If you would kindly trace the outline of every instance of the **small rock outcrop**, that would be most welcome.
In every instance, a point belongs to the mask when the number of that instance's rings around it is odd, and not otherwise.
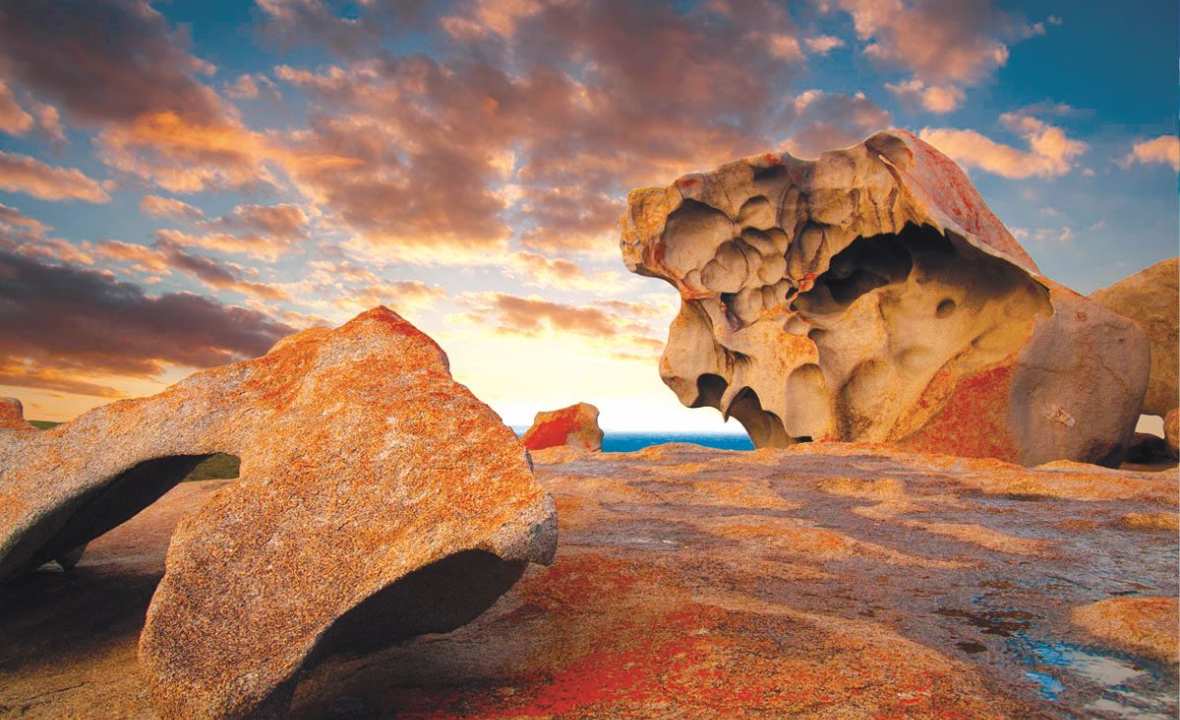
[[[24,419],[23,410],[23,406],[19,399],[10,397],[0,397],[0,430],[23,430],[36,429]]]
[[[604,434],[598,425],[599,410],[593,405],[586,403],[578,403],[567,407],[552,411],[542,411],[537,413],[533,424],[523,436],[522,441],[526,448],[531,451],[561,446],[568,446],[585,450],[596,451],[601,449]]]
[[[1178,367],[1180,363],[1180,269],[1180,258],[1172,258],[1157,263],[1110,286],[1092,293],[1090,297],[1105,307],[1136,322],[1145,331],[1150,343],[1151,366],[1146,394],[1142,406],[1142,414],[1165,416],[1180,404],[1180,385],[1178,381]]]
[[[1149,357],[1146,337],[1137,325],[1041,275],[1033,261],[986,205],[962,171],[948,158],[908,132],[897,130],[877,134],[858,145],[805,162],[786,154],[760,155],[722,166],[713,172],[683,176],[669,187],[633,190],[622,224],[621,254],[632,272],[667,280],[683,299],[660,364],[661,377],[687,407],[711,406],[742,422],[757,447],[780,447],[815,439],[884,442],[926,451],[1004,459],[1032,465],[1060,458],[1116,464],[1129,441],[1147,380]]]
[[[534,480],[522,445],[493,411],[451,378],[445,354],[433,341],[393,312],[377,307],[335,330],[312,329],[284,339],[263,357],[194,374],[156,396],[106,405],[46,432],[0,434],[0,580],[65,554],[127,520],[166,492],[203,458],[220,451],[241,457],[241,478],[214,493],[180,522],[171,539],[163,578],[149,603],[138,656],[158,711],[165,718],[284,717],[295,683],[305,665],[337,650],[369,650],[424,633],[447,631],[474,619],[520,577],[529,562],[549,563],[555,550],[556,522],[553,500]]]

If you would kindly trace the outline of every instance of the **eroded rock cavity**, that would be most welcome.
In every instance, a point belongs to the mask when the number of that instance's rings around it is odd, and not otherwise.
[[[831,439],[898,443],[928,450],[1037,463],[1062,458],[1116,463],[1130,435],[1146,383],[1147,349],[1144,335],[1131,323],[1039,275],[1036,265],[988,208],[955,163],[905,131],[891,131],[810,162],[773,154],[744,159],[708,173],[684,176],[668,188],[633,191],[623,223],[622,254],[631,271],[667,280],[679,290],[683,305],[672,325],[660,368],[665,383],[690,407],[712,406],[740,421],[759,448]]]

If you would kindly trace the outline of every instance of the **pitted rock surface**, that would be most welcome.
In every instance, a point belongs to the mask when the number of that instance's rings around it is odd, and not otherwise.
[[[11,581],[3,617],[10,621],[9,603],[38,580],[19,576],[123,523],[169,490],[198,461],[217,451],[241,457],[241,478],[200,496],[173,532],[162,577],[147,609],[138,651],[143,673],[160,716],[172,718],[286,717],[291,692],[305,666],[332,652],[369,650],[421,634],[449,630],[477,616],[517,580],[529,561],[549,562],[557,543],[553,501],[534,479],[522,445],[494,412],[451,378],[445,354],[432,340],[391,311],[377,307],[335,330],[313,329],[284,339],[261,358],[200,372],[151,398],[116,402],[45,432],[0,433],[0,577]],[[88,640],[59,625],[51,633],[69,643]],[[97,613],[108,613],[110,599],[96,598]]]
[[[598,424],[599,410],[593,405],[586,403],[578,403],[567,407],[552,411],[543,411],[536,414],[533,424],[522,437],[522,442],[529,451],[536,451],[554,447],[567,446],[583,450],[596,451],[601,449],[604,435]]]
[[[329,657],[303,679],[293,693],[292,718],[500,719],[967,718],[1165,718],[1177,715],[1177,665],[1167,640],[1176,636],[1177,557],[1177,470],[1127,473],[1064,461],[1032,469],[995,461],[907,453],[879,446],[812,443],[785,450],[727,452],[692,446],[660,446],[634,453],[580,453],[570,462],[546,464],[538,452],[537,479],[556,499],[562,543],[552,567],[533,566],[486,614],[445,636],[423,636],[372,655]],[[138,517],[97,540],[73,574],[41,572],[0,590],[0,711],[30,718],[151,718],[142,678],[134,671],[135,641],[153,585],[164,569],[163,555],[172,523],[233,482],[184,483]]]
[[[670,186],[632,191],[622,229],[621,254],[632,271],[666,280],[679,290],[682,302],[660,364],[661,377],[687,407],[712,406],[742,422],[757,447],[781,447],[812,440],[889,442],[915,449],[1003,459],[1033,465],[1061,458],[1117,465],[1130,438],[1147,380],[1149,347],[1136,324],[1039,275],[1036,266],[952,161],[908,132],[897,130],[876,134],[863,143],[807,162],[782,153],[751,157],[707,173],[684,176]]]

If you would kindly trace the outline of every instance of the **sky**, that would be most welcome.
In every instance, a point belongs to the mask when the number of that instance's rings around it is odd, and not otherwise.
[[[586,400],[599,406],[607,430],[741,431],[710,409],[683,409],[658,377],[658,358],[679,301],[673,287],[627,273],[618,251],[618,224],[627,192],[767,150],[811,157],[892,126],[910,129],[957,161],[1046,275],[1086,294],[1178,252],[1177,3],[990,2],[986,0],[667,0],[475,0],[435,1],[221,0],[6,0],[0,7],[0,394],[20,398],[29,418],[63,420],[115,399],[151,394],[199,369],[259,355],[281,336],[314,325],[337,325],[370,307],[385,303],[436,339],[449,354],[454,375],[513,425],[529,425],[535,412]]]

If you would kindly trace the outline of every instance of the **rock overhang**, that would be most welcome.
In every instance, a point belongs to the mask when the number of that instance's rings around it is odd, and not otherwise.
[[[1037,265],[991,211],[956,164],[904,129],[878,133],[856,146],[824,153],[813,162],[773,153],[749,157],[708,172],[685,175],[668,187],[633,190],[623,221],[620,246],[625,264],[635,273],[667,280],[683,299],[660,364],[661,377],[687,407],[713,406],[741,420],[758,446],[779,446],[812,439],[895,441],[915,434],[930,422],[963,379],[1017,359],[1032,337],[1052,324],[1059,307],[1078,304],[1076,295],[1040,275]],[[1019,459],[1019,439],[965,449],[967,453]],[[1078,459],[1082,440],[1073,447],[1044,451]],[[1127,343],[1138,345],[1133,328],[1122,328]],[[1022,460],[1053,459],[1037,451]],[[1135,378],[1119,378],[1110,382],[1135,385]],[[1018,424],[1010,419],[995,419],[1000,426]],[[999,397],[1011,387],[991,389]]]

